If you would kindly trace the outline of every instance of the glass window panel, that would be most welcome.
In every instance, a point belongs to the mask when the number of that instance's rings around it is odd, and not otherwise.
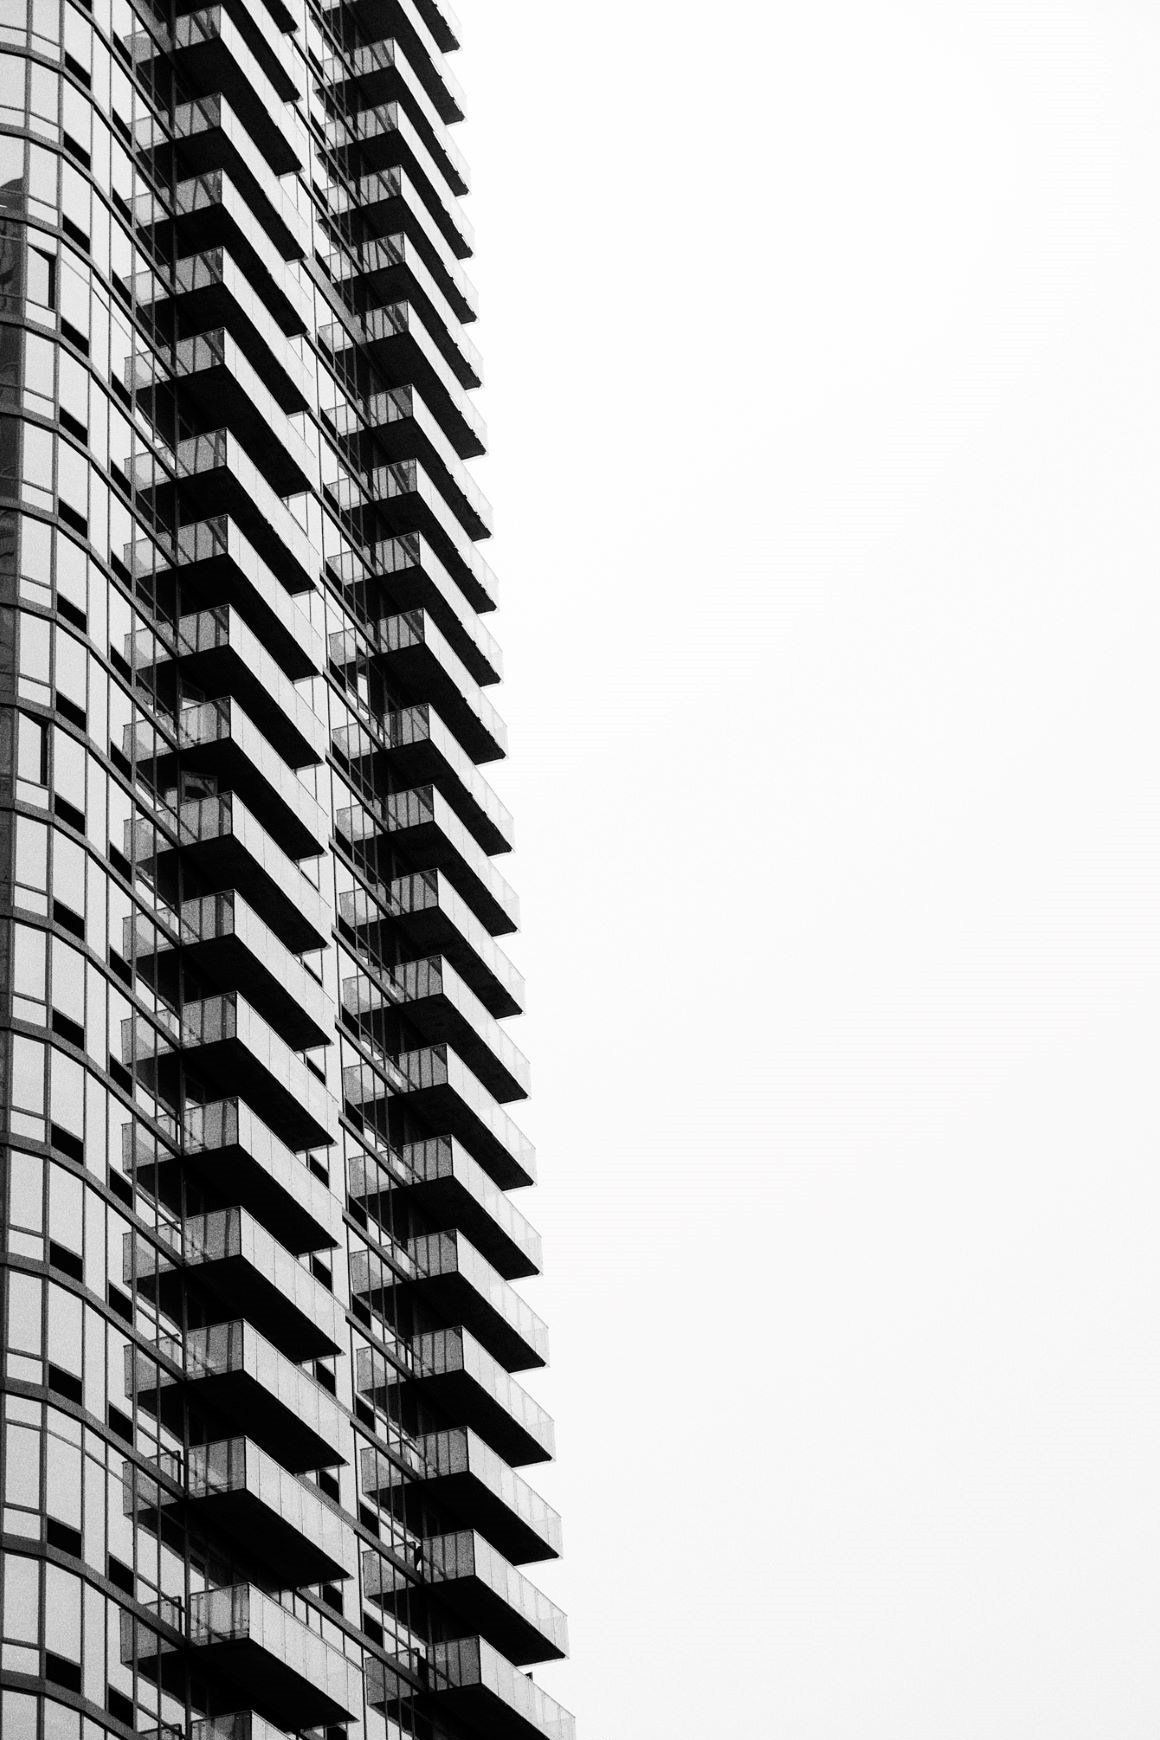
[[[46,1438],[47,1450],[45,1504],[48,1513],[78,1530],[81,1522],[81,1453],[78,1447],[67,1443],[50,1432]]]
[[[13,1042],[13,1088],[15,1104],[26,1110],[42,1113],[44,1109],[44,1073],[45,1061],[43,1045],[18,1035]]]
[[[6,1740],[36,1740],[36,1724],[37,1702],[33,1695],[6,1690],[0,1693],[0,1731]]]
[[[51,1238],[77,1253],[83,1251],[83,1208],[84,1190],[81,1178],[54,1163],[49,1169],[50,1180],[49,1201],[49,1231]]]
[[[56,1565],[46,1564],[45,1641],[46,1647],[67,1659],[79,1662],[81,1654],[81,1582],[78,1577]]]
[[[5,1503],[40,1509],[40,1432],[28,1426],[9,1424],[6,1429],[6,1447],[4,1481]]]
[[[51,1362],[74,1374],[79,1374],[82,1366],[82,1305],[80,1299],[51,1281],[48,1285],[49,1304],[48,1319],[48,1356]]]
[[[5,1636],[31,1643],[38,1642],[40,1612],[38,1567],[37,1562],[21,1555],[11,1554],[6,1556],[4,1566],[4,1611],[3,1628]]]
[[[38,1232],[43,1231],[43,1191],[45,1164],[42,1158],[14,1149],[10,1155],[10,1214],[13,1225]]]
[[[44,932],[25,925],[17,925],[16,930],[14,956],[14,990],[18,995],[43,1002],[46,994],[46,937]]]

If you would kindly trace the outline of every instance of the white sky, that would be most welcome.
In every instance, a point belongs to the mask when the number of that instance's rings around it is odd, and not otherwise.
[[[565,1510],[569,1555],[541,1581],[573,1614],[573,1663],[536,1674],[581,1719],[581,1740],[1155,1740],[1160,1730],[1160,265],[1160,8],[1143,0],[843,0],[688,7],[675,0],[460,0],[483,321],[493,456],[479,471],[496,504],[513,758],[502,783],[516,810],[532,1011],[516,1033],[533,1055],[543,1187],[526,1207],[548,1236],[549,1276],[530,1291],[554,1327],[554,1368],[538,1389],[559,1416],[561,1463],[541,1482]]]

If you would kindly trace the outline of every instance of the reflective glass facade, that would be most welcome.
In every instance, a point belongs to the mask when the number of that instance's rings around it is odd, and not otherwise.
[[[566,1621],[527,1570],[561,1551],[560,1519],[534,1490],[534,1465],[552,1455],[553,1425],[533,1395],[548,1332],[520,1288],[540,1267],[540,1241],[513,1193],[533,1182],[535,1157],[510,1108],[527,1093],[527,1063],[503,1023],[522,1007],[523,981],[503,949],[519,908],[500,866],[513,826],[483,770],[506,750],[492,695],[502,660],[486,621],[498,589],[482,550],[492,519],[468,464],[482,449],[465,165],[452,133],[463,101],[449,62],[459,29],[443,0],[246,0],[154,11],[147,0],[4,0],[0,7],[0,1095],[3,1356],[0,1390],[0,1732],[5,1740],[275,1740],[279,1738],[572,1740],[573,1722],[527,1671],[566,1652]]]

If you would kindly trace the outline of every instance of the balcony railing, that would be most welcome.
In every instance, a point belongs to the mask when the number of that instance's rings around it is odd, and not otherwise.
[[[130,1347],[126,1349],[126,1389],[170,1425],[181,1427],[187,1398],[211,1407],[294,1472],[330,1467],[345,1460],[341,1447],[345,1439],[344,1421],[335,1399],[307,1372],[289,1360],[250,1325],[237,1321],[187,1331],[183,1339],[165,1337],[157,1344],[158,1361]]]
[[[369,1446],[360,1452],[361,1489],[385,1504],[412,1526],[421,1526],[432,1503],[441,1514],[457,1517],[489,1540],[515,1564],[557,1557],[562,1549],[562,1527],[560,1515],[471,1430],[462,1426],[419,1438],[420,1468],[408,1470]]]
[[[409,1369],[402,1372],[371,1347],[356,1352],[356,1386],[362,1394],[386,1398],[393,1392],[406,1398],[411,1390],[429,1397],[462,1423],[469,1426],[512,1466],[547,1460],[554,1454],[554,1424],[544,1409],[464,1330],[450,1328],[417,1336],[411,1351]]]
[[[567,1654],[567,1624],[565,1616],[547,1597],[479,1534],[466,1530],[425,1540],[417,1557],[418,1582],[405,1575],[391,1562],[372,1550],[363,1553],[363,1592],[416,1628],[433,1608],[452,1608],[469,1629],[482,1631],[510,1659],[521,1664],[559,1659]]]
[[[452,1720],[460,1719],[492,1740],[575,1740],[575,1719],[528,1676],[521,1673],[483,1638],[475,1637],[435,1644],[426,1656],[415,1651],[397,1660],[407,1677],[376,1661],[368,1663],[368,1702],[390,1714],[412,1698],[415,1678],[426,1689],[419,1695],[431,1714]]]

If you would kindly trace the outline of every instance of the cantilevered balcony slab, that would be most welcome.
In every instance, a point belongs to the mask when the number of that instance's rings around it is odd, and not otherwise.
[[[458,205],[458,195],[467,191],[457,171],[449,171],[446,161],[429,150],[425,131],[415,123],[406,104],[395,101],[333,119],[327,126],[327,143],[350,174],[368,166],[377,171],[396,166],[404,170],[421,193],[430,216],[443,233],[453,252],[463,258],[474,249],[473,227]]]
[[[347,1578],[355,1573],[357,1555],[352,1533],[336,1509],[330,1507],[315,1488],[287,1473],[274,1458],[243,1437],[192,1448],[187,1457],[185,1509],[189,1519],[219,1537],[235,1542],[235,1552],[260,1564],[267,1579],[287,1588]]]
[[[177,613],[183,617],[219,607],[234,609],[291,681],[316,675],[325,666],[325,641],[234,520],[223,514],[183,526],[177,533],[173,564],[155,566],[149,545],[143,541],[130,546],[129,557],[133,571],[180,590]],[[288,753],[292,765],[301,765]],[[278,738],[277,728],[267,734]]]
[[[234,1098],[186,1107],[180,1160],[147,1134],[140,1124],[126,1125],[123,1159],[126,1171],[177,1213],[183,1208],[182,1171],[190,1172],[209,1201],[225,1206],[239,1204],[295,1255],[339,1246],[344,1237],[342,1203],[300,1157],[280,1142],[243,1101]]]
[[[185,439],[175,448],[178,465],[176,487],[184,515],[195,520],[209,513],[224,513],[236,522],[255,549],[290,592],[318,585],[322,560],[302,527],[258,470],[237,437],[225,429]]]
[[[148,30],[130,36],[127,45],[135,67],[148,76],[162,76],[166,61],[180,73],[184,89],[206,97],[218,94],[225,96],[277,176],[299,167],[302,161],[301,126],[282,104],[300,94],[292,60],[280,36],[270,33],[260,60],[250,41],[227,10],[220,5],[203,7],[177,18],[171,35],[157,39]]]
[[[419,1581],[408,1578],[389,1561],[371,1549],[363,1554],[363,1592],[415,1629],[421,1629],[428,1620],[451,1609],[468,1630],[480,1632],[509,1659],[520,1664],[562,1659],[567,1653],[567,1623],[562,1612],[480,1535],[468,1530],[424,1540],[418,1563]]]
[[[468,167],[451,131],[439,113],[399,43],[391,38],[350,48],[343,56],[328,56],[323,63],[323,82],[338,104],[350,113],[392,102],[402,103],[423,135],[430,150],[443,165],[449,180],[464,194],[468,189]]]
[[[393,1224],[391,1199],[414,1208],[429,1227],[459,1229],[506,1279],[537,1275],[542,1267],[542,1240],[511,1200],[457,1142],[447,1136],[403,1145],[386,1161],[366,1155],[353,1156],[348,1164],[348,1187],[352,1198],[385,1225]]]
[[[238,1432],[256,1442],[292,1473],[327,1468],[343,1462],[344,1419],[334,1398],[305,1370],[285,1357],[250,1325],[237,1321],[187,1331],[183,1341],[167,1337],[157,1345],[158,1361],[139,1354],[132,1346],[126,1350],[127,1391],[179,1432],[189,1404],[229,1421]]]
[[[555,1445],[554,1424],[543,1408],[463,1329],[445,1329],[418,1336],[413,1344],[411,1369],[403,1373],[370,1347],[356,1353],[356,1384],[360,1392],[389,1407],[399,1405],[409,1423],[408,1406],[420,1400],[439,1406],[449,1418],[472,1429],[513,1467],[552,1459]]]
[[[186,1067],[207,1084],[218,1084],[222,1092],[238,1091],[279,1139],[295,1150],[325,1146],[337,1135],[337,1106],[329,1091],[239,993],[225,993],[185,1003],[182,1022],[182,1037]]]
[[[176,261],[171,276],[163,279],[153,272],[138,273],[133,281],[134,295],[160,320],[177,317],[184,337],[223,328],[231,333],[283,410],[293,414],[308,408],[314,391],[306,366],[295,349],[287,344],[279,319],[281,302],[277,308],[263,298],[270,281],[261,275],[253,283],[229,251],[220,246]]]
[[[407,1252],[414,1270],[411,1279],[395,1280],[395,1299],[414,1299],[450,1325],[463,1325],[508,1371],[519,1371],[545,1365],[548,1351],[547,1327],[521,1296],[486,1261],[460,1232],[427,1233],[408,1241]]]
[[[413,1528],[422,1528],[431,1514],[457,1518],[465,1527],[479,1532],[514,1565],[556,1558],[562,1549],[562,1526],[559,1514],[477,1436],[466,1428],[458,1427],[424,1436],[416,1442],[421,1467],[408,1470],[373,1448],[360,1451],[360,1487]]]
[[[315,1487],[288,1473],[275,1459],[246,1438],[229,1438],[189,1449],[183,1477],[179,1458],[168,1454],[144,1469],[126,1463],[126,1512],[157,1533],[168,1522],[231,1541],[234,1562],[255,1570],[266,1587],[292,1588],[350,1577],[357,1570],[357,1547],[351,1530]],[[154,1478],[153,1467],[165,1478]]]
[[[529,1071],[526,1059],[454,969],[440,957],[429,957],[378,973],[368,965],[343,980],[341,990],[342,1007],[357,1019],[360,1029],[384,1049],[390,1046],[398,1012],[405,1013],[411,1026],[431,1041],[450,1043],[478,1079],[501,1103],[526,1096]]]
[[[325,759],[328,747],[328,727],[265,643],[236,608],[225,602],[215,608],[182,614],[174,626],[173,639],[161,654],[156,638],[145,631],[127,638],[125,656],[136,671],[149,671],[153,682],[166,695],[177,693],[177,674],[211,698],[233,696],[284,761],[294,769],[318,764]],[[299,618],[300,612],[283,597],[282,608],[291,618]]]
[[[185,802],[178,809],[179,835],[174,843],[146,822],[127,825],[125,850],[133,861],[158,867],[178,853],[196,869],[205,892],[238,891],[294,954],[326,946],[334,916],[320,892],[236,795],[230,794]]]
[[[362,1701],[362,1675],[353,1663],[287,1610],[251,1585],[240,1585],[194,1593],[190,1600],[188,1642],[190,1664],[202,1682],[233,1687],[237,1701],[255,1709],[288,1731],[351,1720]],[[229,1702],[229,1692],[218,1695],[221,1703]]]
[[[353,385],[366,395],[379,391],[381,386],[416,385],[456,454],[463,459],[483,453],[486,443],[486,425],[475,403],[414,305],[402,300],[369,310],[361,319],[352,314],[348,320],[331,322],[320,331],[320,339],[336,360],[336,368],[357,374]],[[365,365],[368,357],[375,363],[377,379]]]
[[[351,1291],[389,1321],[397,1323],[400,1307],[405,1312],[411,1302],[421,1303],[431,1318],[467,1328],[489,1354],[510,1372],[544,1365],[547,1357],[548,1337],[546,1326],[533,1310],[459,1232],[421,1234],[408,1242],[405,1262],[391,1268],[371,1251],[358,1250],[351,1256]]]
[[[244,87],[240,106],[221,94],[205,95],[175,106],[172,118],[173,146],[159,143],[153,155],[162,173],[177,162],[186,172],[205,173],[222,168],[243,187],[252,178],[260,185],[262,178],[291,172],[302,167],[308,151],[305,132],[295,110],[279,102],[269,81],[243,43],[238,50],[255,82],[248,92],[240,75],[234,82]]]
[[[136,753],[138,766],[149,765],[158,784],[173,783],[177,769],[210,775],[220,790],[235,793],[284,851],[295,860],[320,856],[330,832],[322,806],[231,696],[184,707],[178,717],[176,747],[167,746],[148,726],[125,728],[125,754]]]
[[[405,788],[434,784],[473,833],[485,853],[494,854],[511,850],[515,827],[507,809],[433,706],[422,703],[392,710],[381,722],[375,735],[362,723],[335,730],[333,749],[373,781],[381,766],[389,765],[397,783]]]
[[[381,650],[378,658],[396,696],[409,703],[430,702],[470,757],[479,763],[501,759],[507,750],[507,728],[483,689],[475,683],[433,619],[424,610],[412,610],[379,620],[375,634]],[[335,642],[346,637],[331,635],[333,660]]]
[[[335,1009],[325,989],[235,890],[185,901],[178,910],[180,946],[159,948],[157,927],[131,920],[135,944],[124,953],[140,967],[150,965],[159,986],[176,1000],[182,964],[193,964],[208,980],[224,990],[240,990],[293,1051],[308,1050],[333,1041]]]
[[[281,331],[291,338],[309,329],[312,321],[312,300],[286,262],[300,259],[307,250],[310,235],[300,213],[290,204],[276,183],[266,182],[260,196],[250,188],[245,194],[223,170],[184,179],[176,183],[169,203],[162,203],[153,192],[139,194],[132,205],[138,227],[177,258],[196,257],[219,249],[233,259]]]
[[[429,1041],[449,1043],[491,1094],[502,1103],[526,1097],[530,1087],[530,1067],[524,1055],[495,1020],[450,963],[438,955],[398,965],[391,973],[392,985],[409,1020]]]
[[[125,1234],[125,1279],[153,1298],[170,1317],[179,1318],[187,1285],[196,1287],[203,1315],[211,1322],[242,1317],[294,1362],[333,1356],[344,1347],[344,1317],[333,1295],[286,1249],[243,1209],[235,1207],[188,1216],[173,1247],[159,1246],[137,1234]]]
[[[525,1000],[524,979],[451,883],[439,871],[425,871],[397,878],[390,884],[391,911],[415,953],[441,953],[456,967],[493,1015],[501,1016],[521,1013]]]
[[[317,460],[297,427],[278,403],[232,335],[223,327],[182,340],[156,362],[150,352],[135,365],[136,394],[150,414],[164,416],[176,409],[187,429],[211,431],[223,426],[239,439],[266,481],[279,497],[301,493],[318,480]]]
[[[416,459],[428,473],[468,539],[487,538],[493,526],[492,508],[468,469],[444,434],[440,424],[415,387],[406,385],[394,387],[338,408],[333,415],[336,430],[362,465],[372,465],[384,455],[393,461]]]
[[[501,1188],[511,1189],[532,1183],[535,1175],[535,1148],[450,1047],[438,1045],[400,1053],[394,1059],[390,1076],[352,1068],[344,1071],[344,1094],[358,1106],[364,1116],[372,1116],[371,1101],[394,1098],[429,1125],[433,1134],[453,1135],[482,1164]]]
[[[417,869],[443,870],[489,930],[496,934],[505,934],[518,927],[519,898],[437,789],[426,785],[394,794],[387,799],[384,831],[395,850],[406,853]]]
[[[284,0],[262,0],[256,5],[249,0],[226,0],[227,8],[241,29],[248,34],[252,47],[257,44],[259,37],[279,36],[299,30],[301,19],[301,8]],[[203,0],[177,0],[176,11],[180,15],[200,8]]]
[[[408,1672],[404,1678],[376,1661],[368,1666],[368,1700],[390,1714],[413,1708],[415,1680],[427,1689],[418,1692],[419,1704],[437,1721],[460,1723],[492,1740],[575,1740],[575,1719],[528,1676],[521,1673],[483,1638],[475,1637],[434,1644],[425,1660],[416,1656],[405,1661]]]
[[[444,122],[453,123],[463,118],[463,99],[461,87],[448,65],[435,39],[414,8],[407,5],[405,0],[324,0],[322,11],[324,18],[334,23],[340,35],[339,17],[356,19],[364,40],[376,44],[388,39],[398,44],[414,69],[435,109]]]

